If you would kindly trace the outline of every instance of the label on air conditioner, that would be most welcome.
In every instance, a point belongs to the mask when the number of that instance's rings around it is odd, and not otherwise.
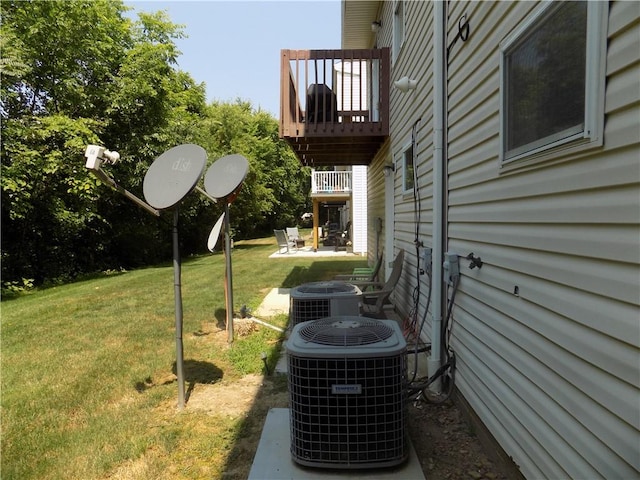
[[[331,387],[332,394],[362,394],[362,386],[359,384],[349,384],[345,385],[343,384],[339,385],[334,384]]]

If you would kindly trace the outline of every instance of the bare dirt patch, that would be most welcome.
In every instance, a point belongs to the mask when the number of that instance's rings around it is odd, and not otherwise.
[[[268,412],[272,408],[284,408],[288,406],[288,395],[286,379],[284,375],[277,374],[262,378],[262,384],[258,391],[250,410],[246,413],[241,433],[228,456],[226,467],[222,477],[226,480],[244,480],[248,477]]]
[[[211,414],[220,415],[234,416],[244,415],[249,413],[260,390],[264,384],[264,380],[262,375],[248,375],[240,379],[228,382],[223,380],[217,383],[206,385],[197,385],[191,393],[188,400],[188,406],[189,410],[196,410]]]
[[[421,464],[426,480],[506,480],[510,478],[504,465],[487,452],[473,428],[467,421],[460,409],[452,400],[440,405],[420,403],[416,407],[413,403],[408,406],[408,432]]]

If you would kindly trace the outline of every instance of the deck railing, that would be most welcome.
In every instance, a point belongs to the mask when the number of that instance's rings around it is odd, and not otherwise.
[[[312,194],[323,194],[346,193],[350,193],[352,189],[351,180],[351,171],[317,171],[312,168],[311,182],[312,180]]]
[[[280,136],[284,138],[335,135],[341,136],[362,135],[381,136],[388,135],[389,125],[389,74],[390,64],[388,48],[365,50],[282,50]]]

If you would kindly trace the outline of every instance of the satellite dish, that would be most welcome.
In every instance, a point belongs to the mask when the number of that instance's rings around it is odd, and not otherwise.
[[[224,211],[215,224],[213,228],[210,233],[207,244],[209,251],[213,252],[219,238],[223,223],[225,215]]]
[[[144,197],[149,204],[159,210],[174,206],[184,198],[196,185],[203,173],[206,165],[207,155],[203,148],[194,144],[184,144],[170,149],[158,157],[149,168],[144,178],[143,187]]]
[[[244,156],[237,154],[232,154],[221,158],[214,162],[208,170],[205,176],[204,185],[208,194],[217,199],[226,198],[236,191],[243,181],[247,174],[249,167],[249,162]]]

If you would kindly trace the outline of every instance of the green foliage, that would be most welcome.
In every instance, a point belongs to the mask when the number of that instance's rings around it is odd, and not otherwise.
[[[96,214],[95,202],[97,195],[96,181],[88,176],[81,163],[84,145],[95,142],[94,122],[84,119],[73,119],[63,115],[24,118],[10,119],[5,122],[2,148],[3,172],[0,182],[2,193],[3,252],[2,257],[3,279],[9,281],[26,276],[33,278],[40,284],[44,279],[71,275],[81,272],[86,261],[98,253],[100,242],[94,236],[99,233],[100,217]],[[98,246],[80,241],[98,241]]]
[[[214,160],[222,156],[234,153],[241,153],[250,161],[250,171],[242,187],[241,193],[233,204],[232,217],[241,220],[233,225],[238,238],[251,238],[270,231],[274,228],[296,225],[297,220],[304,211],[309,199],[309,171],[302,168],[287,144],[278,138],[278,124],[271,116],[263,112],[253,112],[249,103],[238,100],[233,104],[224,104],[214,103],[207,108],[206,136],[201,144]]]
[[[2,1],[2,36],[9,35],[18,39],[15,55],[32,68],[17,77],[6,87],[15,101],[6,104],[3,97],[3,106],[8,116],[66,113],[71,116],[93,117],[100,115],[107,102],[112,73],[118,70],[119,60],[130,41],[128,22],[121,17],[124,10],[122,3],[105,0],[75,0],[66,2]]]
[[[173,24],[164,12],[141,13],[135,22],[123,16],[127,9],[120,0],[71,0],[63,2],[21,1],[1,1],[0,45],[3,53],[0,65],[3,80],[0,89],[2,188],[2,278],[8,287],[25,278],[33,278],[35,284],[70,279],[87,272],[134,267],[170,259],[171,255],[170,212],[159,221],[93,178],[83,166],[86,144],[100,144],[121,154],[121,163],[108,169],[118,183],[142,199],[142,182],[149,165],[164,151],[182,143],[197,143],[207,150],[210,163],[224,155],[240,152],[250,160],[250,171],[237,200],[232,205],[231,223],[236,239],[247,238],[280,227],[294,225],[301,214],[308,209],[309,173],[302,169],[288,146],[278,138],[278,123],[268,114],[253,110],[250,103],[243,101],[206,105],[205,85],[196,83],[189,74],[175,68],[179,52],[174,42],[185,35],[180,25]],[[208,233],[223,208],[193,194],[181,204],[181,238],[183,255],[205,251]]]
[[[13,298],[30,292],[34,287],[34,279],[29,279],[23,278],[19,281],[6,282],[2,287],[2,298]]]

